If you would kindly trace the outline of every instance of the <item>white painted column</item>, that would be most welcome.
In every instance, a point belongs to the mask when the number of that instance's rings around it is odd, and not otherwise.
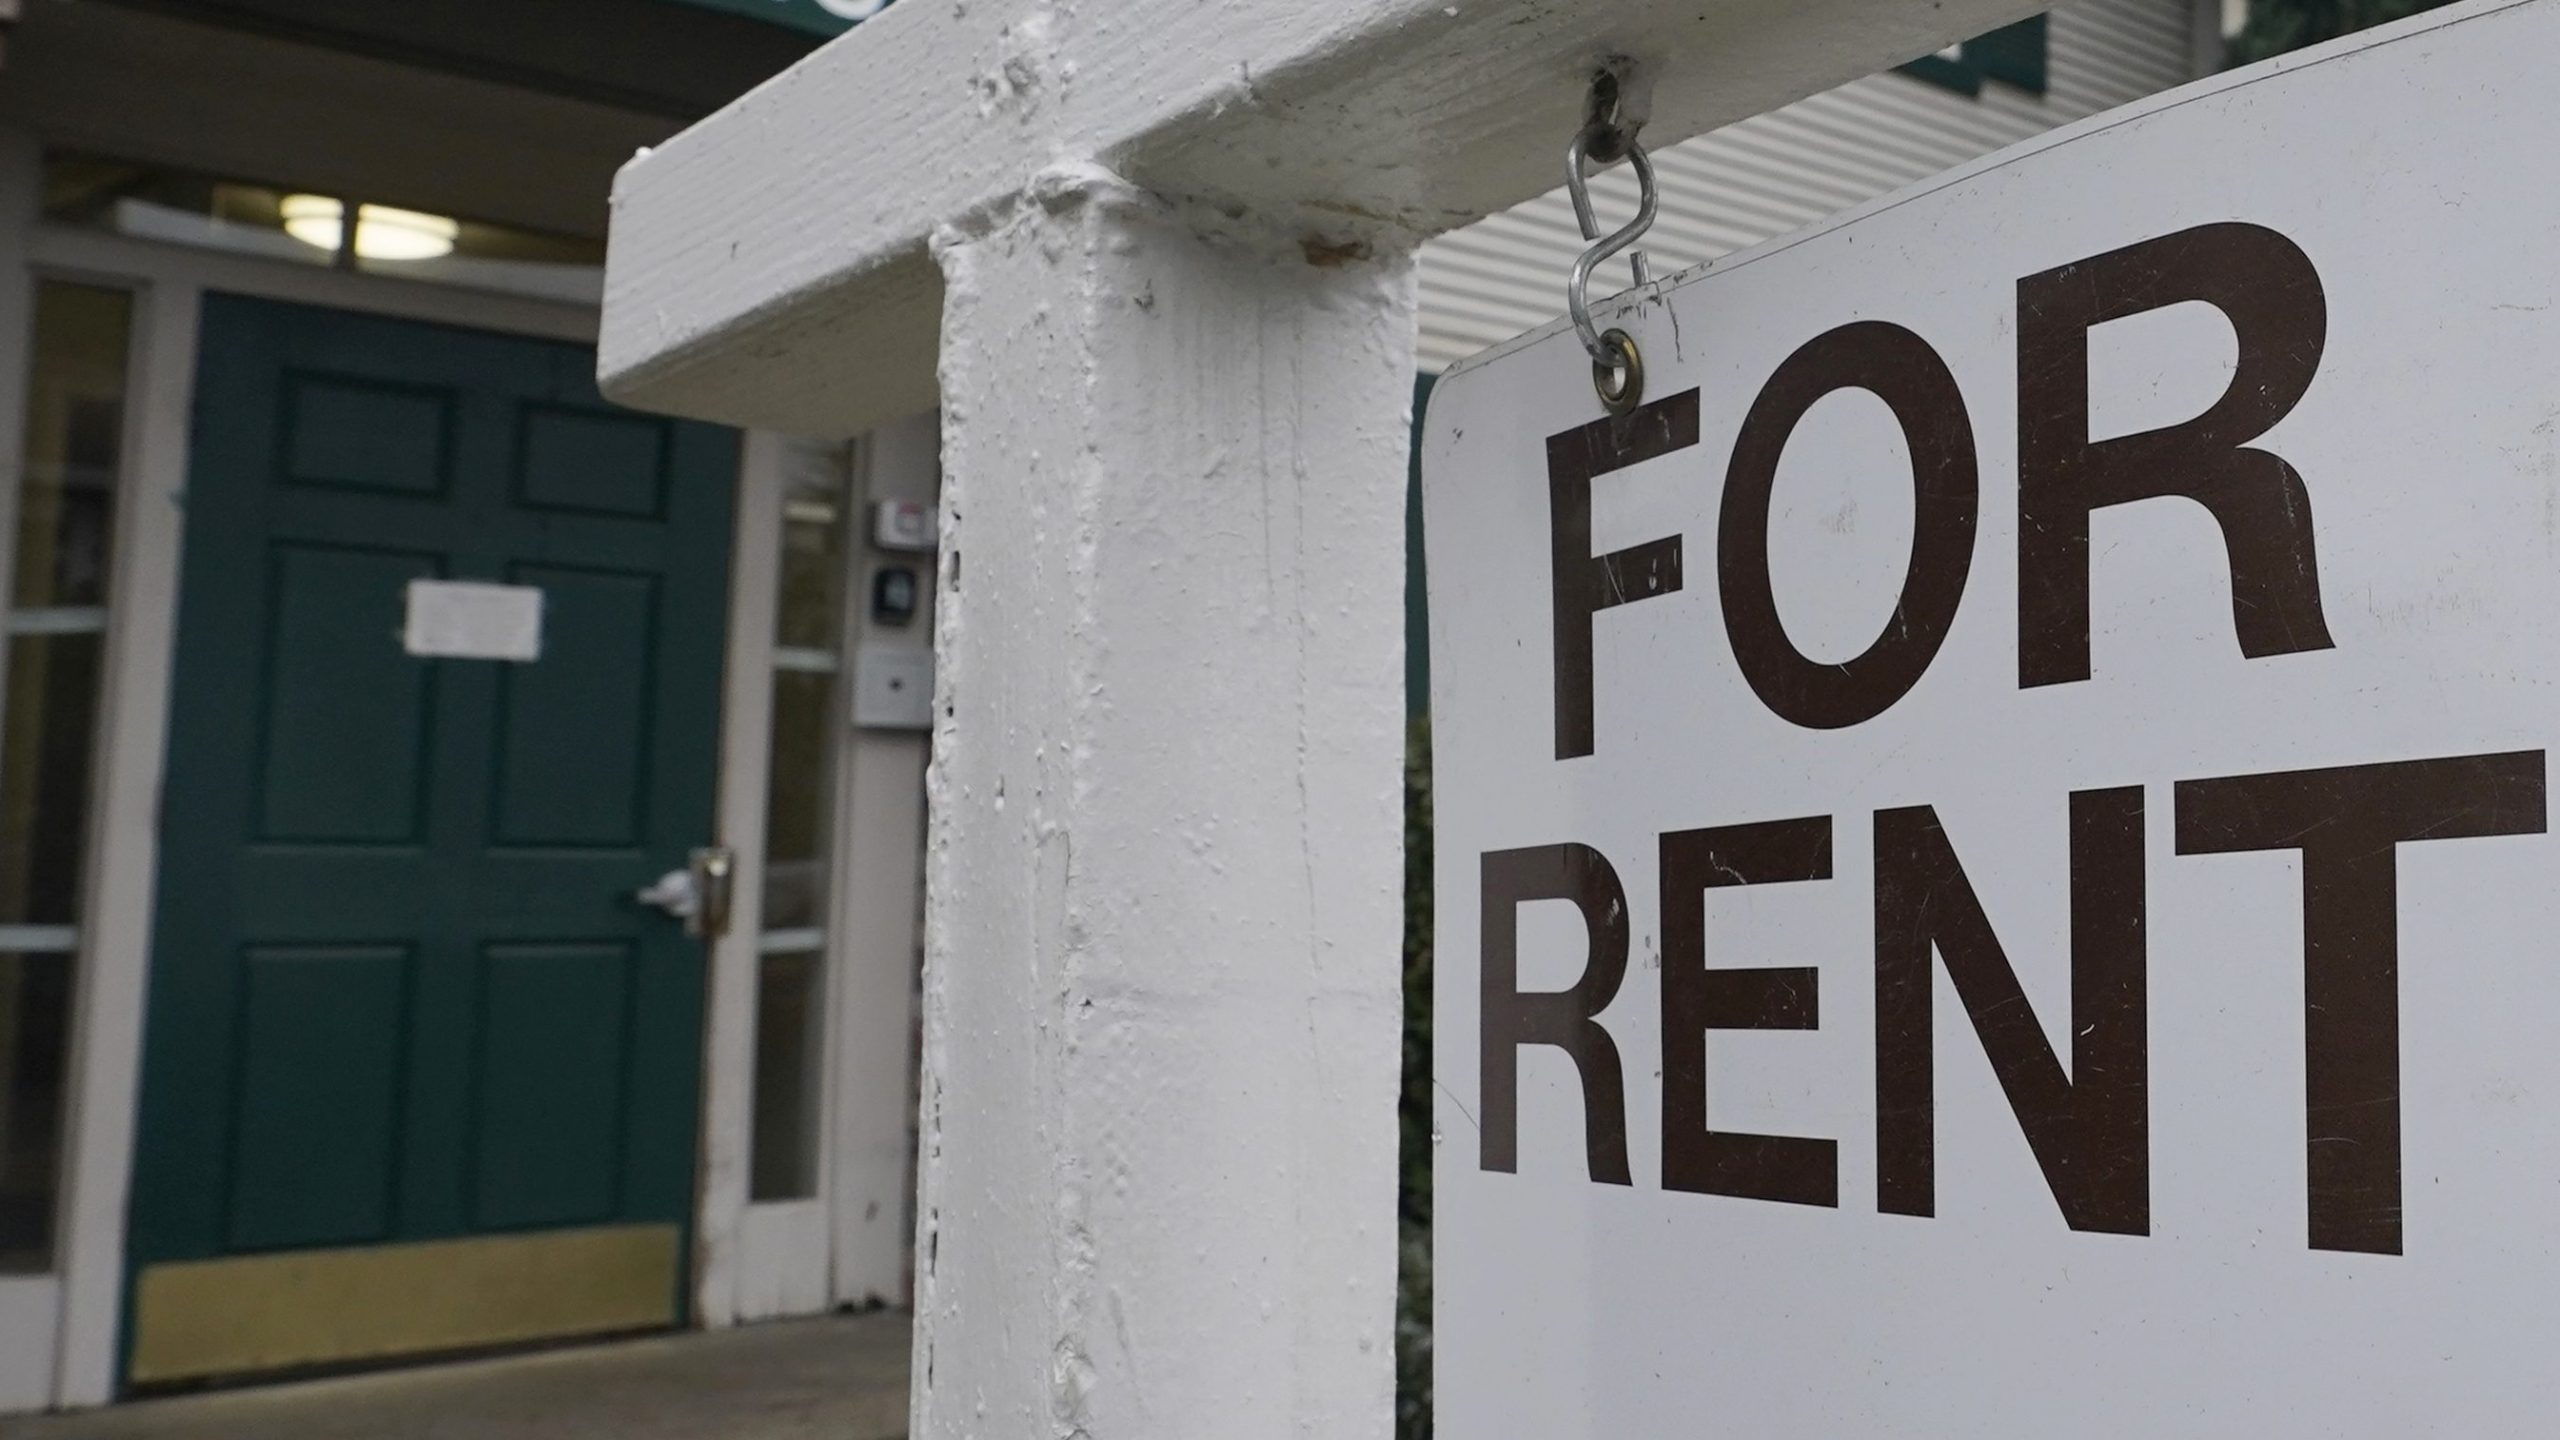
[[[1375,1440],[1390,1434],[1399,1032],[1402,545],[1415,297],[1411,254],[1203,226],[1100,172],[1044,173],[1029,198],[934,238],[948,293],[942,326],[945,466],[938,715],[931,813],[914,1435],[920,1440],[1046,1436],[1147,1440]]]

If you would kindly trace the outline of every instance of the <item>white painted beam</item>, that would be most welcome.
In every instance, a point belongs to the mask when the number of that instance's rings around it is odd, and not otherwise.
[[[1155,193],[1197,200],[1321,244],[1389,236],[1412,242],[1554,188],[1590,75],[1605,56],[1631,56],[1661,79],[1647,136],[1664,144],[1779,105],[2032,12],[2035,0],[1117,0],[939,0],[894,6],[690,131],[627,165],[617,180],[600,368],[609,394],[642,407],[810,434],[846,434],[934,404],[933,357],[941,285],[925,251],[935,227],[1008,201],[1054,160],[1101,162]]]
[[[1287,231],[1202,239],[1203,222],[1086,168],[1043,182],[1038,198],[945,234],[943,567],[930,817],[915,1414],[917,1440],[1106,1436],[1121,1440],[1385,1440],[1392,1425],[1401,912],[1402,546],[1416,291],[1409,252],[1308,259]]]

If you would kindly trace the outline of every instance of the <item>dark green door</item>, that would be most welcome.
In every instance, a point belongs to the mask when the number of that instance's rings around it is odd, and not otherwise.
[[[701,944],[631,894],[713,838],[716,731],[736,445],[730,432],[621,411],[599,399],[590,348],[215,295],[204,301],[131,1232],[130,1378],[161,1381],[673,1323],[683,1312],[683,1238],[693,1198],[705,959]],[[403,637],[413,581],[487,581],[539,592],[539,657],[511,660],[414,653]]]

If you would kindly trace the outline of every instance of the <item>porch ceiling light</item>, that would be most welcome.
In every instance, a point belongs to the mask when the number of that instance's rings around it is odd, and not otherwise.
[[[417,261],[439,258],[452,252],[459,232],[458,222],[449,217],[373,204],[358,205],[354,250],[360,260]],[[343,202],[323,195],[295,194],[284,197],[279,207],[285,232],[303,243],[335,253],[343,243]]]

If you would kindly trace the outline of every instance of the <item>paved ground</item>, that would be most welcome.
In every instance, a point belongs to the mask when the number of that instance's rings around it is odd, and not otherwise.
[[[300,1383],[138,1403],[85,1414],[0,1423],[3,1440],[899,1440],[906,1430],[909,1326],[905,1316],[882,1314],[771,1324]]]

